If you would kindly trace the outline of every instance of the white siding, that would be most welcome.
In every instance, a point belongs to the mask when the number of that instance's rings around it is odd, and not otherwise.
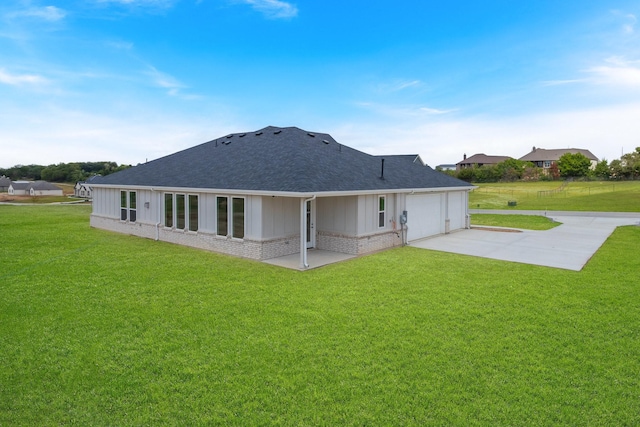
[[[357,196],[348,196],[344,197],[340,197],[320,198],[316,199],[317,203],[316,225],[318,231],[322,231],[355,236],[358,232],[357,221],[358,200]]]
[[[464,228],[466,223],[466,211],[467,197],[464,197],[469,193],[465,192],[450,192],[448,196],[448,215],[450,222],[450,229],[451,231]]]
[[[300,199],[287,197],[262,197],[262,221],[261,238],[268,239],[284,237],[300,233]]]

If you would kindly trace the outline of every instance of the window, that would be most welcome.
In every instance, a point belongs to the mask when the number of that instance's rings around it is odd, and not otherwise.
[[[189,216],[188,231],[198,231],[198,195],[188,195],[188,208]]]
[[[127,192],[125,191],[121,191],[120,194],[120,198],[121,202],[120,207],[121,205],[121,215],[120,219],[123,221],[127,221]]]
[[[120,219],[123,221],[136,222],[136,200],[137,194],[134,190],[129,192],[122,190],[120,193],[120,214],[121,212]]]
[[[135,222],[136,220],[136,199],[137,193],[135,192],[129,192],[129,221],[131,222]]]
[[[544,168],[550,168],[551,166],[551,161],[544,161]]]
[[[244,198],[235,198],[234,196],[232,204],[232,216],[233,230],[232,237],[241,239],[244,238]]]
[[[164,223],[165,227],[169,227],[169,228],[173,227],[173,193],[165,193],[164,200],[165,201],[164,208]]]
[[[217,197],[216,205],[217,217],[217,234],[221,236],[226,236],[228,233],[228,201],[227,197]]]
[[[385,227],[386,220],[385,207],[386,197],[384,196],[379,196],[378,211],[378,227],[381,228]]]
[[[186,226],[186,220],[185,215],[186,211],[185,200],[185,194],[176,194],[176,228],[180,230],[184,230]]]
[[[229,204],[229,197],[217,197],[216,201],[217,221],[217,234],[220,236],[228,236],[230,233],[233,238],[243,239],[245,234],[244,215],[244,206],[245,200],[241,197],[235,197],[231,198],[231,204]]]

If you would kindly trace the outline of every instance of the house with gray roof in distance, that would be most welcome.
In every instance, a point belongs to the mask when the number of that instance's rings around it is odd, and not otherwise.
[[[93,227],[260,260],[299,254],[301,268],[308,268],[307,249],[313,248],[353,255],[358,255],[398,246],[410,241],[469,227],[468,193],[474,186],[426,166],[418,155],[370,155],[344,145],[325,133],[310,132],[294,127],[269,127],[255,131],[230,134],[173,154],[109,175],[92,179],[93,209],[90,222]]]
[[[11,185],[12,181],[8,178],[6,176],[2,176],[1,178],[0,176],[0,192],[7,192],[10,185]]]
[[[8,193],[12,195],[27,195],[36,197],[41,196],[63,196],[63,190],[59,187],[51,183],[44,181],[37,181],[33,182],[23,181],[15,181],[17,182],[12,182],[9,188]]]
[[[508,156],[504,156],[488,155],[480,153],[467,158],[466,154],[463,155],[463,160],[456,164],[456,170],[459,171],[466,168],[470,168],[475,166],[480,167],[486,165],[492,166],[499,163],[512,158]]]
[[[14,181],[9,185],[8,192],[11,195],[27,195],[29,194],[28,185],[31,183],[28,181]]]
[[[534,164],[538,167],[542,168],[547,174],[550,167],[559,160],[562,155],[569,153],[574,154],[578,153],[582,154],[590,160],[592,170],[598,164],[599,159],[588,150],[586,149],[569,148],[565,149],[549,149],[537,148],[534,146],[531,152],[520,158],[519,160],[535,163]]]

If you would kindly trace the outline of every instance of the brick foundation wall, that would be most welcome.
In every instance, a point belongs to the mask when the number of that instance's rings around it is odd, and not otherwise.
[[[320,231],[317,235],[316,242],[316,246],[318,249],[344,253],[354,255],[360,255],[402,245],[402,242],[398,232],[389,231],[358,237],[350,236],[334,233]]]
[[[138,222],[132,223],[95,215],[91,215],[90,225],[93,227],[115,232],[167,242],[231,255],[246,258],[261,260],[299,253],[299,235],[265,241],[260,241],[248,239],[233,239],[229,237],[221,237],[213,234],[201,232],[186,232],[169,229],[159,226],[157,230],[155,224]]]

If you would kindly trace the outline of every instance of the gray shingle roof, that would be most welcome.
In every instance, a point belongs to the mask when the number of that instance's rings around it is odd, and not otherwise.
[[[457,163],[456,165],[469,164],[495,164],[500,163],[512,158],[508,156],[503,156],[487,155],[483,153],[478,153],[480,154],[475,154]]]
[[[46,181],[36,181],[31,183],[30,183],[27,188],[29,189],[40,190],[42,191],[47,190],[61,190],[61,188],[53,184]]]
[[[436,171],[422,164],[417,155],[375,156],[367,154],[338,143],[329,134],[310,132],[294,127],[280,128],[270,126],[257,131],[231,134],[150,162],[103,177],[96,177],[91,184],[125,185],[138,186],[266,191],[303,193],[456,187],[470,187],[468,183]],[[384,158],[384,179],[380,179],[382,168]]]
[[[552,149],[534,148],[531,152],[524,156],[520,158],[520,160],[533,162],[540,161],[557,161],[563,155],[567,153],[575,154],[578,153],[582,154],[590,160],[597,161],[599,159],[588,150],[586,149],[567,148],[569,149]]]

